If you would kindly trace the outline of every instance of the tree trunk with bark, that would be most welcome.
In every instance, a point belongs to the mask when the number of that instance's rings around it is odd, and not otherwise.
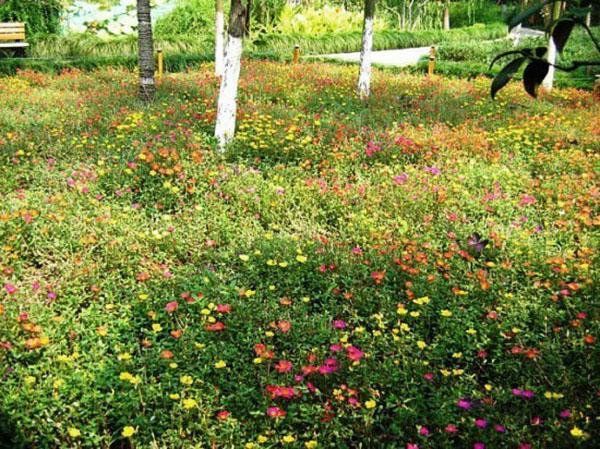
[[[224,15],[223,0],[216,0],[215,21],[215,72],[216,76],[222,76],[223,71],[224,59],[224,40],[225,36],[224,25]]]
[[[555,69],[553,65],[556,61],[557,51],[555,43],[551,35],[548,44],[547,56],[547,60],[550,65],[547,74],[542,83],[542,85],[547,91],[551,91],[553,87],[554,76],[555,74]],[[561,2],[555,2],[552,6],[552,10],[551,21],[555,21],[560,17],[561,9]]]
[[[223,71],[218,100],[215,133],[218,143],[218,151],[224,151],[225,147],[234,137],[236,121],[237,95],[243,44],[243,39],[249,29],[249,21],[251,0],[232,0],[229,19],[228,36],[226,45]]]
[[[137,0],[138,36],[138,59],[140,80],[139,87],[139,94],[141,99],[146,102],[152,101],[155,93],[155,79],[154,81],[155,66],[153,46],[153,41],[150,0]]]
[[[369,97],[370,93],[372,53],[374,26],[374,19],[376,0],[365,0],[364,20],[360,61],[359,76],[357,89],[360,97],[364,99]]]

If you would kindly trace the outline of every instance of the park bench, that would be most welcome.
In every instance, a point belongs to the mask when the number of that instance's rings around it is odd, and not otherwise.
[[[0,21],[0,51],[7,49],[12,50],[17,53],[23,55],[25,54],[25,49],[30,45],[24,40],[26,39],[25,28],[25,23],[19,22],[13,22],[1,23]]]

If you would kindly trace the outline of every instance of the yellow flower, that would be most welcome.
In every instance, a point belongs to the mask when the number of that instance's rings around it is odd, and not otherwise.
[[[118,360],[122,361],[126,361],[131,360],[132,357],[131,354],[127,353],[123,353],[118,356]]]
[[[296,255],[296,260],[301,263],[305,263],[307,261],[307,257],[303,255],[298,255],[297,257]]]
[[[428,345],[423,341],[419,341],[418,340],[417,345],[420,348],[418,349],[423,349]]]
[[[305,442],[305,447],[308,449],[314,449],[317,447],[318,443],[316,440],[312,440]]]
[[[173,393],[169,395],[169,398],[173,400],[178,400],[180,399],[180,395],[176,393]]]
[[[125,381],[130,381],[133,379],[133,375],[128,372],[122,372],[119,377],[121,381],[122,380]]]
[[[239,257],[242,261],[247,262],[249,260],[249,256],[244,254],[240,254],[242,255],[239,255]]]
[[[81,436],[81,433],[79,429],[73,427],[69,427],[67,430],[68,433],[70,437],[75,438],[77,438]]]
[[[293,443],[295,441],[295,437],[291,435],[287,434],[289,435],[285,435],[282,439],[282,442],[285,444]]]
[[[214,364],[216,365],[214,365],[216,369],[221,369],[226,367],[227,365],[225,361],[221,360],[219,360],[219,361]]]
[[[191,409],[197,407],[197,405],[198,405],[196,400],[188,398],[183,400],[183,408],[186,409]]]
[[[369,400],[365,402],[365,406],[367,409],[371,409],[375,408],[376,404],[376,401],[374,400]]]
[[[188,375],[185,375],[180,377],[180,382],[184,385],[192,385],[193,381],[193,379],[192,377]]]
[[[253,442],[249,442],[245,444],[245,449],[255,449],[256,447],[256,446]]]
[[[152,330],[156,333],[162,331],[162,326],[158,323],[153,323],[152,326]]]
[[[263,435],[259,435],[257,438],[257,441],[262,444],[263,443],[264,443],[269,440],[268,439],[267,437]]]
[[[570,431],[570,433],[573,437],[578,438],[582,437],[585,435],[583,431],[579,428],[576,426],[574,426]]]
[[[468,328],[470,329],[467,329],[466,333],[470,335],[474,335],[478,332],[474,329],[472,328]]]
[[[288,265],[288,263],[284,261],[285,262],[280,262],[278,265],[282,268],[286,268]]]
[[[122,434],[121,434],[124,438],[128,438],[132,436],[136,433],[136,429],[131,426],[125,426],[123,429]]]
[[[26,376],[24,380],[26,385],[32,385],[36,383],[36,378],[33,376]]]
[[[441,315],[444,317],[451,317],[453,315],[451,311],[446,309],[445,309],[441,311]]]

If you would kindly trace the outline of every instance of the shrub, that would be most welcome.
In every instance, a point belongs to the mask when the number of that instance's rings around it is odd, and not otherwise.
[[[27,32],[31,34],[47,34],[58,33],[60,26],[60,19],[63,8],[63,4],[61,0],[4,0],[0,5],[0,22],[13,21],[25,22],[27,27]]]

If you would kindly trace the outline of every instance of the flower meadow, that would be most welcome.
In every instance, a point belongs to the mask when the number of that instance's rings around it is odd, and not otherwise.
[[[488,98],[489,79],[467,81],[375,71],[371,99],[365,104],[354,95],[355,68],[317,63],[293,65],[246,60],[240,84],[238,135],[224,156],[216,153],[212,133],[218,84],[209,65],[160,79],[156,102],[147,108],[137,101],[137,74],[114,69],[91,72],[66,71],[57,76],[24,71],[0,82],[0,448],[397,448],[540,449],[597,447],[600,430],[600,380],[598,263],[600,111],[597,94],[576,90],[556,90],[532,101],[516,83],[504,89],[495,103]]]

